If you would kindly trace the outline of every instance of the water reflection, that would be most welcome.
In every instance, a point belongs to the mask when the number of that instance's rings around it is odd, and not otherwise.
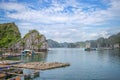
[[[98,55],[97,53],[99,60],[101,60],[107,64],[108,66],[108,64],[111,65],[120,65],[120,49],[116,49],[112,50],[108,50],[98,51]]]
[[[42,53],[33,55],[34,56],[25,56],[21,55],[21,60],[25,62],[33,62],[42,61],[46,61],[47,57],[47,53],[45,52]]]
[[[10,56],[11,57],[1,58],[4,60],[22,60],[24,62],[29,62],[42,61],[46,61],[48,53],[46,52],[40,52],[40,53],[30,56],[22,56],[24,55],[14,57]]]
[[[120,49],[116,49],[112,50],[109,50],[110,55],[116,57],[114,56],[119,57],[120,57]]]

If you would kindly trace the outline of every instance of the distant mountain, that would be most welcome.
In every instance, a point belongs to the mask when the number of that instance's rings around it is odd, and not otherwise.
[[[119,33],[109,36],[111,37],[105,38],[101,37],[96,40],[89,40],[85,42],[88,43],[90,47],[95,48],[108,48],[112,49],[116,48],[120,48],[120,31]],[[86,45],[87,45],[87,44],[86,43]]]
[[[48,46],[51,48],[65,48],[63,47],[70,48],[76,48],[85,47],[89,44],[90,47],[95,48],[120,48],[120,31],[119,33],[109,36],[111,37],[105,38],[101,37],[96,40],[89,40],[82,42],[78,42],[70,43],[68,42],[60,43],[56,41],[50,39],[46,40],[48,41]]]
[[[60,43],[51,39],[48,39],[47,42],[48,42],[48,46],[51,48],[74,48],[85,47],[85,43],[83,42],[81,42],[69,43],[68,42]]]
[[[48,42],[48,46],[51,48],[56,48],[60,47],[60,44],[58,42],[51,39],[48,39],[47,42]]]
[[[0,24],[0,48],[4,48],[2,47],[6,48],[10,47],[13,43],[14,45],[14,41],[15,42],[22,37],[21,36],[21,35],[19,30],[16,24],[14,23],[3,23],[5,24]]]
[[[43,46],[47,45],[45,46],[47,47],[45,47],[44,48],[47,48],[48,47],[53,48],[77,48],[86,47],[86,43],[90,43],[90,46],[94,48],[103,47],[113,47],[111,48],[115,47],[113,48],[119,48],[120,46],[120,33],[113,35],[108,38],[102,38],[104,37],[99,38],[96,40],[89,40],[82,42],[76,42],[72,43],[68,42],[60,43],[51,39],[48,39],[46,42],[45,36],[42,35],[37,32],[36,30],[34,30],[30,31],[28,34],[27,33],[23,39],[27,45],[26,46],[32,46],[31,49],[33,46],[33,50],[34,48],[37,49],[38,47],[38,45],[41,46],[40,48],[43,48],[43,47]],[[39,39],[36,39],[38,35],[40,36],[44,36],[42,37],[40,38],[38,42],[35,42]],[[41,44],[40,42],[43,41],[42,43],[45,44],[45,45],[39,45]],[[34,43],[38,44],[34,46]],[[29,34],[29,38],[28,36]],[[29,47],[25,47],[27,48]]]

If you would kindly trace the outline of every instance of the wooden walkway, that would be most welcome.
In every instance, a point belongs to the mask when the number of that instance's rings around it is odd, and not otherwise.
[[[50,69],[59,68],[69,66],[71,65],[69,63],[65,63],[55,62],[48,63],[42,62],[29,62],[31,63],[19,64],[13,65],[14,67],[21,68],[33,69],[38,70],[46,70]]]

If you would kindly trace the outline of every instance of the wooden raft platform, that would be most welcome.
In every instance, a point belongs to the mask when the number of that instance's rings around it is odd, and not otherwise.
[[[19,61],[7,60],[2,60],[1,62],[0,60],[0,65],[9,65],[21,63],[23,61]]]
[[[55,62],[48,63],[44,62],[29,62],[31,63],[20,64],[12,65],[12,66],[20,68],[24,68],[31,69],[42,70],[46,70],[50,69],[59,68],[69,66],[71,65],[69,63],[65,63]]]
[[[5,53],[1,55],[3,56],[1,57],[14,57],[21,56],[21,54],[19,53]]]

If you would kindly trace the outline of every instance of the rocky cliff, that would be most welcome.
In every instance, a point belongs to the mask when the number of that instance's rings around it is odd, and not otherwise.
[[[48,46],[46,39],[46,37],[38,32],[37,30],[32,30],[28,32],[21,40],[11,47],[12,48],[21,49],[25,49],[38,50],[38,51],[41,50],[47,50]]]

